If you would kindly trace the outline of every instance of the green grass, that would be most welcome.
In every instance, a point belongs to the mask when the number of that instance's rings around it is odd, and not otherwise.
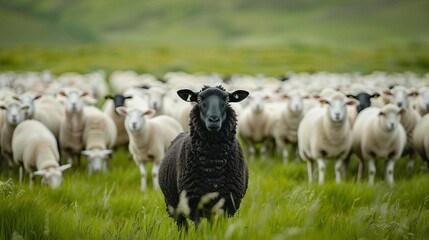
[[[284,45],[259,47],[230,47],[220,46],[192,47],[188,46],[180,47],[161,45],[149,46],[98,44],[55,47],[26,47],[0,48],[0,70],[12,70],[21,71],[50,69],[57,74],[70,71],[75,71],[83,73],[96,70],[103,69],[109,72],[120,69],[126,70],[131,69],[141,73],[147,72],[160,76],[169,71],[206,72],[214,72],[228,74],[233,73],[279,75],[288,71],[303,72],[329,71],[334,72],[358,72],[369,73],[373,71],[401,72],[412,71],[421,74],[428,72],[429,68],[429,43],[421,42],[413,42],[405,44],[386,44],[379,46],[364,48],[332,47],[300,43]]]
[[[299,163],[281,164],[278,158],[250,163],[250,176],[249,187],[238,214],[231,218],[218,217],[211,223],[204,220],[198,229],[191,228],[188,233],[178,232],[174,222],[166,213],[162,193],[150,189],[143,194],[139,189],[139,175],[137,167],[129,160],[124,150],[119,150],[115,155],[108,173],[88,176],[84,165],[64,172],[64,183],[59,189],[53,190],[40,186],[40,178],[33,189],[28,188],[28,180],[22,184],[17,183],[17,174],[13,174],[11,180],[4,171],[0,176],[0,239],[8,239],[21,237],[25,239],[201,239],[358,239],[425,239],[429,237],[429,185],[428,171],[419,169],[424,165],[420,161],[413,170],[405,169],[406,160],[402,159],[398,162],[395,173],[396,185],[391,189],[382,179],[382,172],[378,172],[375,186],[369,187],[366,183],[354,184],[355,163],[351,165],[351,172],[346,182],[338,185],[334,181],[332,169],[328,171],[327,182],[324,186],[308,185],[305,164]],[[333,168],[333,162],[327,166]]]

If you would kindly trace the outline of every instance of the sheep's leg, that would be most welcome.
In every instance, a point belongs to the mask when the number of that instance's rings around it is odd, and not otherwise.
[[[300,161],[298,148],[296,143],[292,143],[294,144],[291,144],[291,152],[295,153],[294,154],[294,161],[295,163],[299,163]]]
[[[412,169],[414,167],[415,161],[415,151],[412,149],[410,149],[409,152],[409,159],[407,163],[407,167],[408,169]]]
[[[22,183],[24,179],[24,167],[22,166],[20,166],[19,171],[19,182]]]
[[[261,154],[261,160],[265,161],[267,158],[267,141],[264,141],[261,146],[260,152]]]
[[[388,160],[386,164],[385,175],[385,179],[391,187],[393,186],[394,182],[394,178],[393,174],[395,162],[394,160]]]
[[[158,190],[160,189],[158,177],[159,169],[159,164],[154,163],[152,169],[153,188],[154,190]]]
[[[308,179],[309,183],[312,183],[313,181],[313,165],[311,161],[312,160],[307,160],[307,167]]]
[[[141,191],[146,191],[147,187],[147,183],[146,174],[147,176],[145,165],[144,163],[139,163],[139,168],[141,176]]]
[[[369,185],[374,185],[376,170],[375,160],[374,159],[370,159],[368,162],[369,177],[368,180]]]
[[[289,152],[287,148],[283,148],[282,146],[281,151],[281,152],[283,163],[284,164],[288,164],[289,160]]]
[[[317,159],[319,178],[319,184],[323,184],[325,181],[326,162],[324,159]]]
[[[34,184],[35,176],[33,173],[30,173],[29,186],[31,188],[33,188]]]
[[[365,166],[364,161],[363,162],[360,158],[359,160],[358,171],[357,178],[357,182],[361,182],[362,180]]]
[[[336,181],[337,183],[341,183],[343,175],[344,175],[344,163],[342,159],[338,159],[336,160],[335,169]]]
[[[251,162],[254,162],[255,158],[255,149],[252,143],[248,143],[248,152],[249,158]]]

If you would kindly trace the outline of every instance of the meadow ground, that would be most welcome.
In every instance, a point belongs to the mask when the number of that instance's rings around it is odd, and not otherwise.
[[[375,186],[370,187],[365,183],[355,184],[356,163],[352,162],[347,179],[344,183],[335,184],[332,163],[328,165],[327,183],[322,186],[315,184],[308,184],[305,164],[292,162],[284,166],[278,157],[263,161],[257,160],[249,164],[250,172],[249,186],[238,214],[231,218],[217,217],[210,223],[204,220],[198,229],[191,228],[187,233],[178,231],[173,219],[169,218],[166,212],[162,192],[150,189],[143,194],[139,189],[139,173],[137,168],[129,158],[126,149],[120,149],[115,154],[108,173],[88,176],[85,160],[80,168],[74,168],[64,172],[64,184],[58,189],[54,190],[40,186],[40,178],[33,189],[28,188],[28,177],[22,185],[18,183],[16,170],[11,176],[3,170],[0,176],[0,239],[205,239],[375,239],[427,239],[429,235],[429,173],[422,161],[418,161],[414,169],[410,170],[405,168],[406,158],[401,159],[396,166],[395,173],[396,185],[391,189],[383,180],[383,168],[380,162]]]

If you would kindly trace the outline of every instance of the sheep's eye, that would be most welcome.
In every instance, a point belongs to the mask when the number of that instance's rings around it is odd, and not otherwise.
[[[28,110],[30,108],[27,106],[25,106],[21,108],[24,110]]]

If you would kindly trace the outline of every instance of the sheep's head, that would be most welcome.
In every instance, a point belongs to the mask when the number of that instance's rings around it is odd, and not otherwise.
[[[327,110],[330,118],[333,123],[342,123],[347,117],[347,111],[346,106],[348,105],[352,106],[358,104],[358,100],[346,98],[343,94],[339,93],[335,93],[329,99],[319,99],[319,101],[323,104],[327,104],[328,106]]]
[[[0,106],[0,109],[6,110],[6,120],[8,124],[15,126],[17,125],[24,120],[24,118],[22,110],[24,110],[27,108],[22,106],[21,105],[20,103],[16,101],[15,103],[15,101],[8,104]]]
[[[122,107],[124,106],[116,108],[116,111],[121,115],[126,116],[125,119],[125,128],[132,132],[136,132],[140,131],[145,124],[146,118],[145,116],[150,116],[154,114],[155,113],[152,109],[147,110],[143,110],[135,107],[130,108]]]
[[[113,151],[109,149],[105,149],[101,150],[99,149],[96,149],[92,150],[83,150],[81,153],[87,156],[88,164],[88,170],[90,175],[94,172],[103,172],[107,171],[107,159],[110,158]]]
[[[265,102],[269,100],[270,99],[270,95],[266,92],[259,91],[257,92],[253,92],[253,93],[249,95],[248,99],[249,105],[253,112],[258,113],[262,112],[264,110],[265,106]]]
[[[347,97],[352,98],[353,98],[359,101],[359,103],[356,108],[358,112],[362,111],[362,110],[371,106],[371,98],[377,99],[376,98],[380,97],[380,94],[376,93],[372,94],[369,94],[365,92],[361,92],[355,95],[351,94],[347,95]]]
[[[298,91],[291,91],[290,93],[282,95],[283,99],[289,100],[287,106],[290,112],[295,115],[298,115],[302,113],[304,108],[304,99],[307,99],[308,97],[309,96],[305,95]]]
[[[412,96],[414,94],[410,90],[402,86],[396,86],[389,90],[385,90],[383,93],[388,96],[393,97],[393,103],[397,105],[399,107],[403,107],[408,108],[409,106],[408,96]]]
[[[124,106],[125,102],[125,100],[133,98],[132,96],[125,96],[121,94],[116,94],[112,96],[110,95],[105,96],[105,99],[112,99],[114,103],[115,112],[118,114],[119,114],[116,110],[116,108]]]
[[[34,172],[33,174],[36,175],[42,176],[42,179],[41,184],[43,185],[47,185],[54,189],[60,186],[63,180],[62,174],[62,170],[63,171],[71,167],[71,164],[67,164],[62,166],[39,170]]]
[[[400,108],[392,104],[387,104],[380,109],[379,116],[382,129],[383,128],[388,131],[392,131],[395,130],[400,123],[401,115],[405,114],[406,110],[402,108]]]
[[[65,97],[66,99],[65,103],[66,111],[69,112],[81,112],[83,108],[84,103],[82,99],[84,97],[88,96],[89,94],[88,92],[84,91],[76,90],[72,90],[67,92],[63,90],[61,90],[60,92],[59,90],[59,95]]]
[[[196,102],[199,109],[200,115],[200,121],[204,123],[207,130],[211,132],[215,132],[220,130],[227,116],[227,109],[229,102],[239,102],[246,98],[250,94],[246,91],[242,90],[238,90],[231,93],[226,92],[222,87],[210,87],[206,86],[199,92],[195,92],[191,90],[187,89],[178,90],[177,94],[185,101],[190,102]]]
[[[34,100],[38,99],[42,96],[40,95],[34,95],[36,96],[28,95],[20,95],[13,98],[21,102],[21,107],[23,111],[24,115],[24,119],[30,119],[33,117],[34,113]]]

